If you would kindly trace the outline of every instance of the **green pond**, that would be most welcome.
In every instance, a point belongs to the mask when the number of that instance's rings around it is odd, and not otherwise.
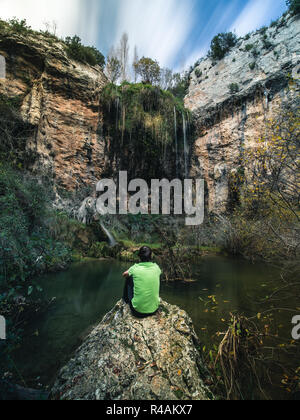
[[[90,331],[115,304],[122,296],[124,281],[121,275],[130,264],[113,261],[86,260],[72,265],[68,271],[43,276],[39,281],[43,289],[40,297],[48,299],[55,298],[54,302],[44,312],[26,326],[26,336],[21,348],[14,354],[14,361],[18,370],[29,386],[39,382],[44,386],[51,385],[58,371],[68,360],[74,351]],[[254,316],[271,307],[258,303],[274,290],[278,281],[278,273],[274,268],[264,264],[252,264],[246,261],[221,257],[204,257],[194,268],[193,278],[197,281],[190,283],[163,283],[161,287],[161,297],[169,303],[178,305],[190,315],[202,344],[208,348],[216,341],[216,332],[226,330],[230,311],[237,311],[248,316]],[[280,338],[291,339],[291,314],[283,311],[276,314],[272,321],[274,329],[279,331]],[[271,393],[281,398],[286,398],[285,392],[276,385]],[[274,381],[280,383],[280,376]]]

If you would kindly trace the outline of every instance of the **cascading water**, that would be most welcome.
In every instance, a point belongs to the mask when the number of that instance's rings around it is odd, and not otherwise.
[[[187,125],[184,113],[182,113],[183,121],[183,128],[184,146],[184,156],[185,174],[185,178],[188,178],[188,159],[189,151],[187,141]]]
[[[118,129],[119,119],[119,112],[120,100],[118,96],[115,101],[117,102],[115,103],[116,109],[116,129]]]
[[[100,224],[102,229],[107,236],[109,241],[109,245],[112,247],[116,246],[117,244],[116,240],[114,238],[111,233],[107,230],[103,224],[102,223]]]
[[[178,161],[179,161],[178,156],[178,144],[177,127],[177,122],[176,107],[174,107],[174,124],[175,138],[176,156],[176,177],[179,178]]]

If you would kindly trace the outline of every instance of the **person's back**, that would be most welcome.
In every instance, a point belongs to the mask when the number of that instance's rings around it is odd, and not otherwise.
[[[150,248],[146,247],[142,247],[139,253],[142,262],[131,267],[124,275],[127,279],[124,294],[124,298],[130,305],[135,315],[148,316],[152,315],[158,310],[160,303],[160,299],[159,295],[160,291],[160,282],[161,270],[157,264],[151,261],[152,252]]]
[[[132,276],[134,285],[134,297],[132,300],[132,305],[135,310],[140,313],[145,314],[149,314],[154,313],[158,309],[160,302],[159,294],[160,290],[160,279],[161,271],[158,265],[154,263],[150,262],[145,262],[143,263],[137,264],[129,269],[129,275]]]

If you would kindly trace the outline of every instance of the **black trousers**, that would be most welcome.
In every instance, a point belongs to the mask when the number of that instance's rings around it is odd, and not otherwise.
[[[151,314],[144,314],[137,312],[134,308],[132,304],[132,301],[134,297],[134,284],[132,276],[131,276],[126,279],[126,281],[123,293],[123,299],[127,305],[128,304],[129,304],[132,314],[137,318],[146,318],[155,315],[157,311]]]
[[[126,282],[124,287],[123,298],[126,304],[130,304],[134,296],[134,285],[132,276],[128,276],[130,277],[127,277]]]

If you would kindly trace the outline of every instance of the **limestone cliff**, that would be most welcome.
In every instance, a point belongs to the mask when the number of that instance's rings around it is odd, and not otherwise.
[[[109,84],[100,66],[93,67],[73,60],[68,56],[65,43],[52,36],[37,32],[15,33],[8,25],[0,26],[0,67],[4,76],[3,61],[5,62],[6,78],[0,78],[0,106],[2,101],[17,104],[17,109],[21,116],[27,137],[20,147],[20,154],[25,156],[24,167],[39,175],[47,175],[54,185],[68,191],[82,190],[86,187],[94,187],[96,182],[102,177],[111,177],[121,170],[127,170],[130,178],[156,179],[166,177],[171,179],[186,173],[187,161],[184,150],[189,140],[189,114],[173,96],[157,87],[149,85],[124,83],[119,87]]]
[[[204,382],[209,377],[197,348],[199,344],[191,320],[186,313],[175,306],[162,302],[159,311],[155,316],[141,320],[133,317],[128,306],[120,300],[115,307],[92,332],[70,361],[61,371],[52,390],[52,398],[66,400],[204,400],[213,398]]]
[[[99,66],[94,67],[71,60],[67,54],[65,44],[52,37],[36,32],[32,33],[20,34],[8,30],[0,29],[0,56],[5,57],[6,77],[0,80],[0,95],[10,100],[17,99],[20,106],[20,111],[25,124],[29,124],[32,128],[30,136],[26,139],[26,154],[35,157],[27,168],[39,174],[43,173],[56,180],[56,184],[71,191],[92,184],[100,177],[104,162],[104,146],[98,134],[101,117],[99,110],[99,102],[101,90],[107,82],[106,78]]]
[[[193,161],[191,172],[192,176],[204,177],[207,183],[208,193],[209,211],[225,211],[230,196],[229,181],[231,174],[239,168],[241,155],[245,149],[254,147],[256,142],[264,135],[267,121],[273,116],[279,104],[283,101],[292,103],[294,99],[293,92],[289,91],[288,84],[290,75],[299,81],[300,65],[300,16],[292,17],[288,15],[282,17],[268,28],[264,28],[239,40],[237,45],[220,61],[214,61],[209,58],[203,59],[193,72],[188,94],[185,99],[185,106],[193,112],[196,126],[196,141],[194,146]]]

